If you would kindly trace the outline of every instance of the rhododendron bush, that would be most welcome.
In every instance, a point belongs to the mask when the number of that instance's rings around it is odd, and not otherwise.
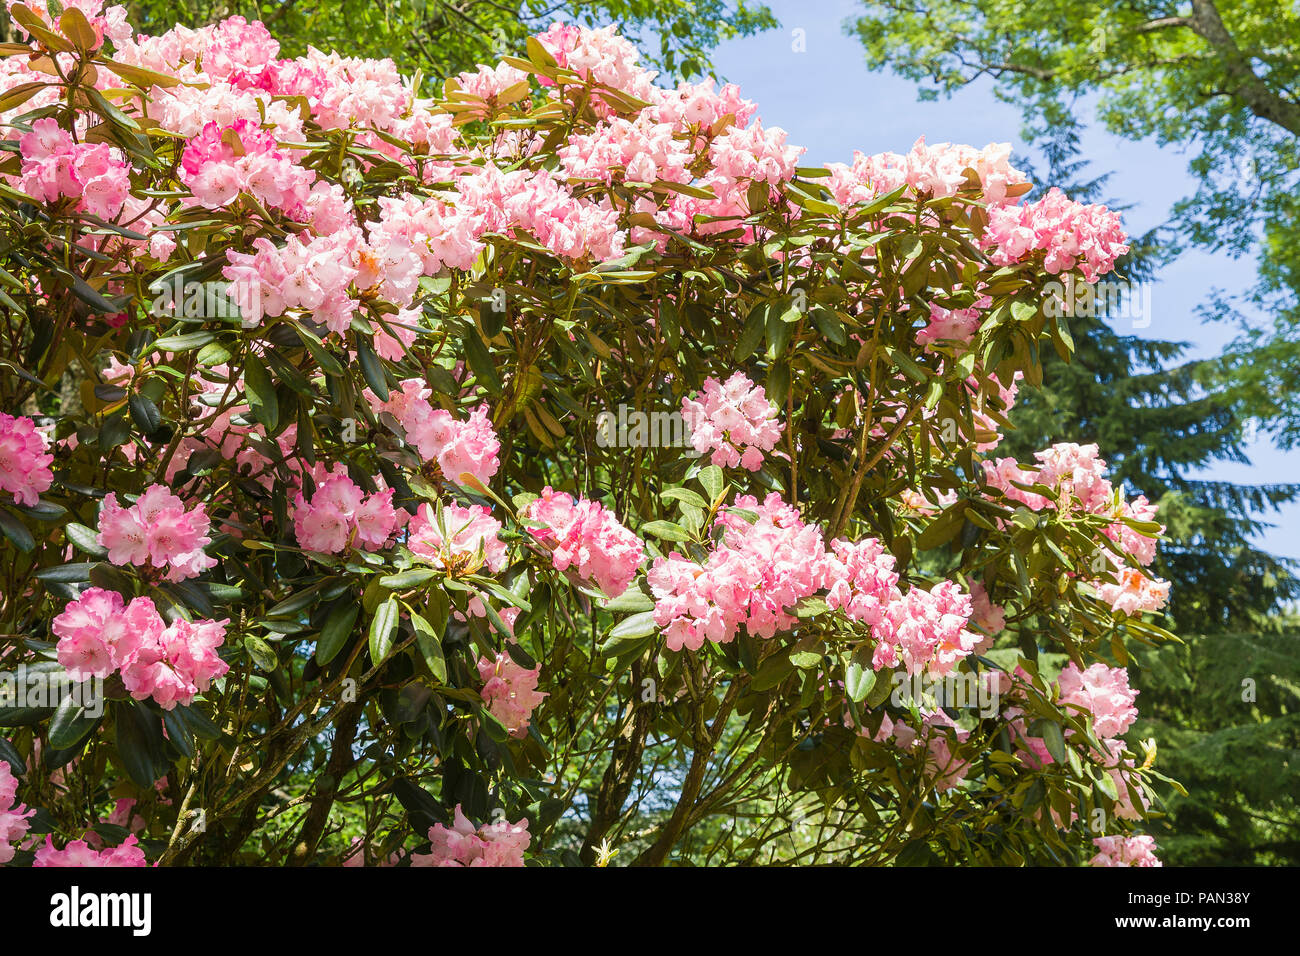
[[[659,86],[616,32],[555,25],[504,62],[439,83],[432,99],[390,64],[316,52],[286,60],[264,26],[239,20],[152,37],[134,34],[122,8],[78,1],[9,8],[26,39],[1,50],[3,260],[0,337],[0,670],[99,693],[10,700],[0,711],[0,859],[15,865],[204,864],[482,865],[773,861],[1154,863],[1141,820],[1156,810],[1154,744],[1127,740],[1137,696],[1124,668],[1131,651],[1171,637],[1152,621],[1169,589],[1147,573],[1161,529],[1151,505],[1107,481],[1103,448],[1059,444],[1022,463],[996,453],[1018,390],[1038,382],[1042,349],[1072,350],[1068,327],[1049,301],[1056,276],[1098,277],[1128,248],[1116,214],[1051,192],[1035,203],[1007,148],[929,145],[817,169],[731,85]],[[621,410],[652,423],[610,433],[599,422]]]

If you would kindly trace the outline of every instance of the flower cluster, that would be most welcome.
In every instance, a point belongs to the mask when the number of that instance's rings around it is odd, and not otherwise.
[[[354,546],[370,551],[384,549],[405,521],[406,513],[392,506],[393,491],[389,489],[365,495],[347,474],[345,466],[339,465],[337,471],[320,482],[309,501],[300,491],[296,497],[293,519],[296,538],[305,549],[322,553],[335,554]]]
[[[796,509],[786,504],[777,493],[770,493],[762,504],[750,496],[737,496],[733,506],[721,508],[717,522],[725,530],[719,543],[702,565],[675,553],[656,559],[647,577],[656,600],[655,622],[663,631],[670,650],[699,649],[706,639],[720,643],[731,642],[742,624],[755,636],[770,637],[795,621],[788,609],[827,586],[822,536],[818,527],[804,524]]]
[[[33,866],[38,867],[144,867],[148,865],[142,849],[138,845],[137,836],[130,835],[116,848],[96,851],[84,840],[69,841],[61,850],[54,848],[52,837],[47,835],[44,845],[37,849]]]
[[[7,761],[0,759],[0,864],[12,861],[15,852],[14,845],[20,841],[27,832],[30,826],[28,819],[35,814],[35,810],[29,809],[16,801],[17,780],[11,771]]]
[[[606,200],[601,204],[578,198],[553,174],[542,171],[516,170],[503,172],[491,164],[466,175],[458,184],[458,201],[472,209],[480,232],[512,237],[523,232],[558,256],[575,259],[589,256],[601,262],[623,256],[625,233],[619,228],[618,217]]]
[[[1159,867],[1163,865],[1154,854],[1155,846],[1154,838],[1147,835],[1139,835],[1131,837],[1113,836],[1106,836],[1094,838],[1093,842],[1097,848],[1097,854],[1089,860],[1089,865],[1103,867]]]
[[[849,619],[869,625],[874,640],[873,667],[877,670],[903,665],[910,675],[926,670],[941,676],[974,651],[981,637],[967,628],[973,610],[971,598],[952,581],[941,582],[929,590],[914,586],[904,594],[897,588],[898,576],[893,570],[894,559],[876,539],[865,539],[856,543],[837,538],[827,559],[827,575],[830,583],[826,601],[833,610],[842,610]]]
[[[46,440],[30,418],[0,413],[0,490],[11,493],[18,504],[34,505],[38,503],[40,494],[49,489],[53,479],[49,466],[54,457],[46,452]]]
[[[556,22],[536,39],[561,67],[573,71],[581,78],[635,95],[646,101],[651,100],[653,88],[651,82],[655,76],[638,66],[639,53],[633,44],[619,34],[614,25],[594,30]]]
[[[289,218],[300,221],[306,218],[306,206],[315,177],[313,172],[296,164],[290,155],[276,148],[275,138],[251,120],[242,119],[223,127],[214,122],[207,123],[201,133],[187,143],[182,155],[180,178],[191,190],[198,203],[211,209],[226,206],[242,192],[251,195],[265,207],[281,209]]]
[[[399,389],[392,391],[386,401],[381,401],[367,390],[367,398],[376,413],[388,413],[399,424],[406,439],[424,460],[435,460],[446,479],[458,485],[473,481],[486,485],[498,471],[500,443],[489,419],[487,406],[478,406],[471,411],[467,420],[458,420],[445,410],[434,407],[428,400],[432,392],[422,379],[415,378],[402,381]]]
[[[465,815],[459,803],[454,810],[454,821],[451,827],[436,823],[429,831],[430,854],[413,854],[411,866],[463,866],[524,867],[524,856],[531,842],[527,818],[511,823],[503,819],[477,828]]]
[[[500,538],[501,524],[491,516],[487,508],[477,505],[465,506],[449,503],[436,510],[424,502],[412,518],[408,528],[407,546],[413,554],[452,574],[470,574],[478,572],[484,565],[493,573],[502,570],[507,565],[507,546]]]
[[[660,180],[689,183],[690,175],[688,169],[693,157],[682,142],[676,138],[674,127],[667,122],[656,122],[644,114],[635,121],[615,118],[588,133],[575,133],[569,137],[568,144],[557,151],[569,179],[585,179],[612,183],[620,170],[625,181],[652,184]]]
[[[1037,511],[1053,509],[1063,513],[1076,511],[1109,519],[1102,532],[1141,567],[1154,561],[1157,537],[1165,530],[1153,523],[1157,508],[1142,495],[1128,502],[1105,476],[1106,462],[1099,457],[1096,444],[1059,443],[1035,453],[1039,468],[1023,468],[1012,459],[985,460],[982,464],[988,485],[999,490],[1003,497]],[[1153,579],[1136,568],[1121,563],[1120,557],[1104,547],[1097,555],[1105,561],[1113,580],[1099,579],[1093,583],[1099,597],[1115,610],[1130,614],[1161,609],[1168,600],[1169,582]],[[1154,533],[1134,529],[1132,522],[1151,522]],[[1041,485],[1052,493],[1052,497],[1030,488]]]
[[[239,304],[245,323],[256,326],[266,317],[278,317],[291,308],[310,312],[315,320],[340,335],[350,327],[351,319],[360,302],[350,295],[350,285],[361,273],[353,261],[362,242],[354,227],[317,236],[306,232],[288,236],[283,246],[278,246],[263,236],[252,241],[253,253],[241,253],[232,248],[225,253],[230,265],[223,267],[222,275],[232,283],[232,296]]]
[[[738,465],[755,472],[761,467],[765,453],[770,452],[779,440],[783,429],[777,408],[768,401],[762,386],[756,386],[741,372],[735,372],[724,384],[713,378],[706,379],[699,399],[686,398],[682,400],[681,415],[691,434],[691,442],[696,451],[701,453],[712,452],[710,462],[721,467],[734,468]]]
[[[1138,691],[1130,688],[1126,669],[1109,667],[1103,663],[1095,663],[1081,671],[1072,661],[1063,669],[1058,678],[1062,705],[1073,705],[1091,716],[1097,736],[1104,739],[1116,738],[1125,733],[1136,719],[1138,712],[1134,702]]]
[[[21,156],[21,189],[35,200],[53,203],[65,197],[77,199],[76,207],[102,219],[112,219],[122,210],[130,186],[129,166],[116,156],[114,150],[104,143],[76,143],[69,132],[60,127],[56,119],[44,118],[33,122],[31,131],[18,139]]]
[[[991,144],[979,150],[969,146],[942,143],[930,147],[922,136],[907,154],[886,153],[869,156],[856,152],[852,164],[829,164],[831,175],[827,181],[830,191],[839,204],[846,207],[866,202],[905,186],[916,196],[937,199],[950,198],[964,188],[973,187],[979,191],[980,201],[991,208],[1014,202],[1016,196],[1028,190],[1028,180],[1024,173],[1010,165],[1011,144]]]
[[[116,565],[151,565],[156,568],[167,568],[166,580],[179,581],[194,577],[217,563],[202,550],[212,541],[209,535],[210,522],[202,502],[187,511],[184,503],[164,486],[155,484],[148,487],[133,505],[124,508],[118,504],[116,494],[111,492],[103,499],[96,541],[108,551],[109,560]]]
[[[925,669],[943,675],[971,653],[981,638],[966,628],[972,611],[970,598],[954,582],[941,582],[928,591],[914,586],[905,595],[899,588],[893,558],[875,538],[855,543],[837,538],[827,551],[820,528],[804,523],[796,509],[771,492],[761,504],[754,497],[738,496],[733,506],[721,509],[717,522],[725,531],[703,565],[674,553],[655,560],[647,578],[656,601],[655,622],[663,629],[669,650],[698,649],[706,639],[722,643],[731,641],[742,624],[751,635],[767,638],[794,625],[793,609],[801,601],[824,591],[827,605],[852,621],[868,624],[875,642],[873,665],[877,670],[902,664],[913,674]]]
[[[91,586],[52,620],[51,630],[58,639],[56,656],[73,680],[82,681],[119,672],[126,690],[139,701],[150,697],[165,710],[191,703],[197,694],[207,690],[212,682],[230,669],[216,651],[224,642],[227,620],[176,621],[168,626],[159,614],[151,598],[138,597],[125,604],[119,593]]]
[[[1089,283],[1112,270],[1116,260],[1128,252],[1130,248],[1118,215],[1101,204],[1084,205],[1069,199],[1059,189],[1053,188],[1041,199],[1034,203],[990,209],[988,226],[984,241],[995,263],[1005,265],[1022,261],[1030,255],[1042,253],[1044,267],[1048,273],[1056,274],[1079,267]]]
[[[523,737],[527,731],[532,711],[549,695],[536,690],[541,666],[528,669],[517,663],[506,653],[500,652],[494,658],[482,657],[477,662],[478,671],[484,684],[480,694],[490,713],[515,737]]]
[[[595,581],[605,594],[615,597],[623,593],[634,578],[644,559],[644,545],[638,537],[626,528],[598,502],[555,491],[549,486],[522,510],[521,517],[541,527],[528,526],[529,533],[549,551],[555,569],[563,572],[573,567],[582,578]]]

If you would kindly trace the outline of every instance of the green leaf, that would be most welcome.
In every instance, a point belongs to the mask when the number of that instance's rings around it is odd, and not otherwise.
[[[1018,322],[1028,322],[1035,318],[1038,313],[1038,308],[1037,304],[1018,299],[1011,301],[1010,307],[1013,319]]]
[[[274,385],[265,366],[256,356],[249,354],[246,358],[244,373],[244,380],[250,407],[254,417],[264,426],[268,433],[274,432],[278,423],[279,407]]]
[[[843,322],[835,311],[824,307],[819,307],[811,310],[810,315],[815,325],[827,339],[837,345],[845,345],[848,340]]]
[[[71,522],[64,526],[65,535],[68,541],[81,551],[95,557],[105,557],[109,550],[97,543],[97,532],[79,523]]]
[[[447,669],[439,634],[428,620],[419,614],[412,612],[410,618],[415,632],[417,648],[433,676],[441,683],[447,683]]]
[[[162,416],[154,402],[142,394],[136,393],[129,397],[128,402],[131,418],[143,434],[147,435],[156,431],[162,425]]]
[[[395,591],[416,587],[427,582],[437,576],[438,572],[429,568],[414,568],[380,578],[380,584],[387,589]]]
[[[763,661],[752,678],[750,684],[751,689],[757,691],[766,691],[774,688],[781,684],[794,670],[794,666],[791,661],[788,652],[780,652]]]
[[[711,503],[718,501],[723,492],[725,485],[725,481],[722,469],[715,465],[709,465],[700,471],[697,479],[710,497]]]
[[[357,336],[356,349],[358,362],[365,380],[380,401],[387,401],[390,393],[388,383],[388,378],[384,368],[378,357],[371,347],[370,343],[361,336]]]
[[[163,712],[163,724],[167,731],[168,739],[187,759],[193,757],[195,750],[194,735],[179,708],[173,708],[172,710]]]
[[[175,335],[165,336],[154,341],[150,347],[155,350],[176,353],[182,353],[203,347],[214,341],[216,337],[214,333],[209,331],[201,331]]]
[[[6,510],[0,509],[0,532],[19,550],[25,553],[33,550],[35,546],[35,539],[27,528],[19,520]]]
[[[695,492],[684,488],[669,488],[660,494],[661,499],[680,501],[688,505],[702,509],[707,510],[710,504]]]
[[[766,331],[769,303],[763,302],[754,307],[750,312],[733,351],[733,358],[737,361],[743,360],[751,355],[762,340]]]
[[[379,605],[371,622],[369,633],[369,648],[373,664],[377,666],[388,656],[392,649],[393,640],[400,615],[400,606],[396,598],[390,597]]]
[[[608,641],[619,641],[643,638],[655,633],[657,626],[654,619],[654,610],[648,610],[628,617],[612,628],[608,635]]]
[[[618,597],[609,601],[604,605],[604,609],[612,613],[632,613],[653,610],[655,602],[653,598],[647,595],[637,587],[631,586]]]
[[[877,678],[877,674],[870,666],[855,659],[850,661],[846,669],[846,690],[850,698],[856,703],[860,703],[866,699],[875,685]]]
[[[659,520],[647,523],[640,528],[642,532],[665,540],[681,542],[687,542],[693,540],[692,535],[684,529],[671,522]]]
[[[98,716],[88,716],[83,703],[77,702],[71,693],[61,700],[56,709],[50,724],[48,735],[49,745],[60,750],[67,749],[76,745],[91,733],[102,717],[102,713]],[[87,694],[90,688],[82,688]]]
[[[250,634],[245,636],[242,644],[255,665],[261,670],[268,673],[273,672],[278,666],[278,658],[273,648],[259,637]]]
[[[27,770],[26,763],[17,749],[8,739],[0,737],[0,760],[8,763],[14,776],[23,776]]]
[[[153,756],[157,743],[154,736],[161,737],[160,729],[155,718],[141,705],[134,703],[127,703],[115,708],[116,740],[118,754],[127,773],[137,786],[151,789],[156,778]]]
[[[476,328],[467,324],[462,335],[465,357],[478,382],[488,391],[493,394],[500,394],[503,385],[487,347],[480,337]]]
[[[321,590],[321,583],[310,586],[290,595],[276,604],[266,612],[266,617],[273,618],[290,616],[314,604],[319,597]]]
[[[221,730],[205,715],[195,706],[178,705],[173,712],[182,714],[188,727],[192,730],[195,736],[210,740],[218,740],[221,736]]]
[[[916,539],[916,549],[923,551],[942,546],[952,540],[962,528],[964,521],[965,502],[963,501],[946,508],[932,521]]]
[[[329,614],[318,638],[315,653],[316,660],[322,666],[328,664],[341,650],[353,632],[353,628],[361,610],[361,605],[350,596],[344,596]]]
[[[89,582],[91,569],[94,565],[89,562],[74,562],[45,568],[35,574],[36,579],[46,582],[67,583],[80,583]]]

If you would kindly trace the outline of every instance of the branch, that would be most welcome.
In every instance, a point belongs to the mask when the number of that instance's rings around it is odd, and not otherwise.
[[[1300,106],[1278,95],[1252,68],[1250,59],[1240,48],[1235,39],[1225,26],[1213,0],[1193,0],[1191,29],[1212,47],[1231,82],[1234,96],[1256,116],[1280,126],[1295,135],[1300,135]]]

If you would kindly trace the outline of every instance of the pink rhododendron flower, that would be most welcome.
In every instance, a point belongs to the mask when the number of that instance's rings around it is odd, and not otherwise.
[[[502,526],[485,507],[476,505],[466,507],[451,502],[438,510],[423,502],[409,524],[407,544],[412,553],[451,573],[473,574],[485,565],[492,572],[500,572],[507,564],[507,546],[499,537]]]
[[[702,566],[675,553],[656,559],[647,577],[656,600],[655,621],[664,631],[668,649],[698,649],[704,641],[731,642],[742,624],[753,636],[770,637],[795,621],[789,611],[800,601],[828,585],[824,546],[819,528],[804,524],[796,509],[789,506],[775,493],[770,493],[761,505],[752,497],[738,495],[733,506],[721,509],[717,522],[725,530],[721,541]],[[758,512],[752,524],[735,510]]]
[[[189,186],[199,204],[211,208],[226,206],[241,192],[250,194],[266,207],[281,209],[293,220],[307,219],[306,207],[315,178],[314,171],[298,165],[292,155],[277,148],[274,137],[250,120],[240,119],[225,127],[213,122],[207,123],[199,135],[188,140],[182,155],[180,180]]]
[[[1113,836],[1096,837],[1093,841],[1099,852],[1089,861],[1089,866],[1112,867],[1130,866],[1145,867],[1159,867],[1164,864],[1154,855],[1155,843],[1153,836],[1140,835],[1131,837]]]
[[[128,836],[119,847],[96,852],[83,840],[69,841],[62,850],[55,849],[51,836],[47,835],[45,844],[36,851],[33,867],[144,867],[148,865],[142,849],[137,846],[137,838],[133,835]]]
[[[550,551],[553,566],[561,572],[573,567],[581,577],[593,580],[609,597],[616,597],[624,592],[635,577],[644,558],[644,545],[637,536],[626,528],[598,502],[580,498],[576,500],[567,493],[556,492],[549,486],[522,510],[521,517],[545,526],[528,528],[529,533]]]
[[[445,479],[458,484],[475,481],[486,486],[499,468],[500,443],[491,424],[486,406],[478,406],[471,411],[467,420],[458,420],[445,410],[432,406],[428,399],[432,392],[422,379],[408,379],[400,383],[400,389],[391,391],[387,401],[381,401],[367,388],[365,395],[375,413],[389,413],[401,427],[406,439],[425,460],[436,460]]]
[[[142,640],[133,654],[121,664],[121,677],[126,688],[138,701],[150,697],[165,710],[172,710],[177,703],[188,706],[197,694],[208,690],[213,680],[225,674],[230,668],[217,654],[217,649],[223,644],[228,620],[191,622],[180,619],[150,638]]]
[[[151,565],[157,568],[167,568],[166,580],[179,581],[194,577],[216,564],[216,560],[206,555],[203,550],[212,540],[208,534],[210,523],[202,502],[187,511],[183,502],[161,485],[150,485],[131,507],[121,508],[114,493],[110,493],[103,499],[96,542],[108,549],[109,560],[115,564]]]
[[[656,600],[655,617],[670,650],[697,649],[707,640],[729,643],[743,624],[752,636],[769,637],[794,625],[792,610],[802,600],[823,592],[829,608],[870,627],[875,644],[873,663],[876,669],[904,665],[912,675],[927,669],[938,675],[946,674],[978,645],[980,637],[966,628],[972,611],[970,597],[952,582],[941,582],[928,591],[918,586],[901,593],[893,558],[875,538],[855,543],[838,538],[827,551],[819,527],[805,524],[795,510],[771,492],[761,505],[752,497],[740,496],[732,507],[721,509],[717,522],[726,531],[703,565],[674,554],[656,559],[646,579]],[[751,523],[740,511],[758,512]]]
[[[1079,267],[1087,281],[1092,282],[1113,269],[1115,261],[1130,250],[1118,215],[1101,205],[1085,205],[1069,200],[1058,188],[1052,188],[1042,199],[1030,204],[991,209],[984,244],[992,249],[991,258],[998,265],[1014,264],[1035,253],[1044,253],[1044,267],[1048,273],[1056,274]]]
[[[454,822],[450,828],[437,823],[428,831],[432,851],[428,854],[415,854],[412,858],[411,866],[469,866],[524,867],[524,856],[531,842],[527,818],[512,823],[505,820],[476,827],[465,815],[459,803],[454,810]]]
[[[104,143],[75,143],[69,133],[60,127],[57,120],[48,117],[33,121],[32,131],[19,138],[22,190],[38,201],[55,202],[65,197],[77,199],[76,207],[103,219],[112,219],[120,212],[128,196],[130,167],[120,159],[117,151]]]
[[[0,760],[0,864],[8,863],[14,858],[15,846],[24,836],[30,828],[29,818],[35,814],[35,810],[27,808],[16,800],[17,782],[7,761]]]
[[[51,631],[59,639],[56,650],[57,658],[73,680],[82,681],[92,678],[105,678],[133,658],[142,644],[156,641],[165,626],[151,599],[138,596],[125,605],[119,593],[92,586],[65,606],[64,610],[51,621]]]
[[[341,467],[319,483],[309,502],[300,491],[295,498],[294,519],[295,535],[300,545],[311,551],[334,554],[355,546],[371,551],[385,548],[405,521],[406,514],[392,505],[393,490],[389,489],[367,495],[347,476],[345,467]]]
[[[1118,737],[1127,731],[1139,713],[1134,703],[1138,691],[1129,688],[1127,669],[1113,668],[1099,662],[1082,671],[1071,661],[1060,673],[1058,680],[1062,705],[1074,705],[1091,716],[1097,736],[1104,739]]]
[[[972,147],[943,143],[929,146],[921,136],[908,154],[885,153],[869,156],[855,152],[853,165],[829,164],[831,175],[827,182],[832,195],[841,206],[860,204],[907,185],[913,194],[928,198],[950,198],[966,187],[977,190],[979,200],[989,207],[997,207],[1016,201],[1013,195],[1028,190],[1028,178],[1010,165],[1010,143],[991,144],[979,150]],[[968,170],[976,176],[973,183]]]
[[[654,90],[652,83],[655,74],[638,66],[639,52],[630,41],[619,35],[616,27],[611,26],[595,29],[555,23],[545,32],[537,36],[537,40],[556,60],[559,65],[575,72],[584,79],[590,79],[643,100],[650,101]]]
[[[49,489],[53,478],[50,468],[54,456],[46,453],[47,441],[30,418],[0,413],[0,491],[10,492],[18,504],[37,505],[40,494]]]
[[[762,465],[764,454],[771,451],[779,440],[783,429],[777,408],[768,401],[763,387],[754,385],[742,372],[736,372],[723,384],[712,378],[706,380],[698,400],[687,398],[682,401],[681,414],[691,434],[692,445],[698,453],[712,452],[710,461],[717,466],[732,468],[742,466],[754,472]]]
[[[228,620],[191,622],[180,618],[167,626],[149,597],[137,597],[125,606],[119,593],[91,587],[65,606],[63,612],[52,620],[51,631],[59,638],[55,655],[74,680],[106,677],[118,671],[128,692],[137,699],[153,698],[163,709],[170,710],[178,703],[186,705],[230,669],[216,652],[223,643]]]
[[[480,678],[485,682],[480,694],[490,713],[502,723],[513,737],[523,737],[527,731],[531,713],[549,695],[536,690],[541,665],[531,669],[525,668],[514,661],[507,653],[501,652],[495,658],[481,657],[477,662]]]
[[[1146,611],[1159,611],[1167,604],[1170,591],[1170,583],[1160,579],[1151,579],[1135,568],[1123,567],[1115,572],[1120,582],[1112,583],[1102,581],[1095,584],[1098,597],[1115,611],[1133,615]]]

